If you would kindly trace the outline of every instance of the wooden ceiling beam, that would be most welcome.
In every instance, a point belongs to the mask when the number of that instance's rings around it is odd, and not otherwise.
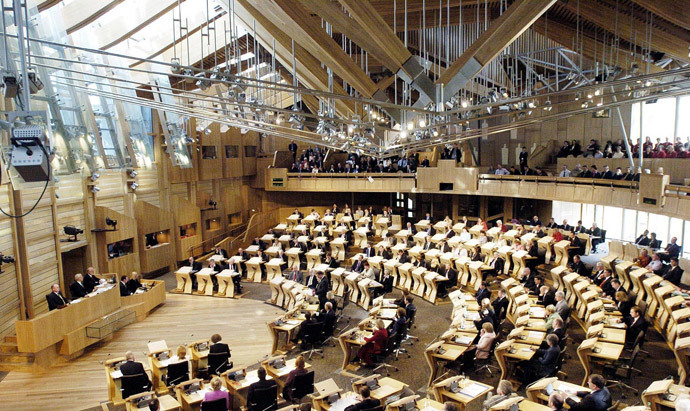
[[[571,50],[575,49],[574,44],[574,39],[581,38],[582,42],[581,49],[578,47],[576,51],[581,52],[583,56],[594,61],[602,59],[597,54],[609,46],[587,35],[581,36],[574,27],[553,19],[550,17],[548,21],[548,30],[546,30],[547,24],[543,18],[536,21],[533,26],[536,31],[554,41]],[[644,73],[647,66],[646,62],[642,60],[639,54],[632,55],[628,53],[621,52],[618,56],[618,65],[625,70],[630,69],[634,63],[640,67],[640,71]],[[650,67],[650,73],[657,73],[665,71],[657,66],[652,64]]]
[[[636,4],[649,10],[655,14],[668,21],[677,25],[686,30],[690,30],[690,9],[688,6],[687,2],[674,0],[631,0]]]
[[[89,25],[124,1],[125,0],[112,0],[105,3],[97,1],[87,0],[81,0],[70,3],[63,7],[61,11],[67,34],[71,34],[76,31]]]
[[[444,97],[448,99],[464,87],[466,83],[484,67],[488,64],[529,27],[557,1],[555,0],[515,0],[499,18],[492,22],[488,29],[468,48],[464,51],[462,55],[445,70],[437,80],[437,84],[443,84],[445,88]]]
[[[647,27],[635,18],[635,23],[631,23],[630,18],[623,16],[617,19],[613,18],[611,14],[615,15],[615,9],[611,9],[600,4],[586,1],[581,1],[579,4],[579,12],[581,17],[591,22],[609,32],[615,35],[616,34],[626,41],[633,43],[634,41],[647,44],[645,40]],[[688,43],[682,39],[672,34],[662,30],[652,30],[650,45],[652,49],[666,54],[674,58],[685,61],[688,61]],[[571,1],[559,3],[568,10],[574,13],[578,13],[578,3]]]

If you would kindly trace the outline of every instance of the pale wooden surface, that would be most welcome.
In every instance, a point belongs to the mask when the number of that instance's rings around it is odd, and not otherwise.
[[[145,352],[148,342],[164,338],[170,348],[209,337],[214,333],[220,333],[232,349],[232,359],[236,366],[247,366],[257,363],[270,352],[272,339],[265,324],[281,314],[282,310],[252,299],[214,299],[178,294],[168,294],[166,303],[154,311],[143,321],[135,323],[116,333],[112,339],[89,351],[74,361],[53,368],[47,373],[10,372],[0,384],[0,409],[43,410],[48,403],[51,410],[70,410],[94,407],[107,400],[106,376],[101,362],[113,357],[122,356],[128,350],[133,351],[137,361],[143,361],[147,369]]]

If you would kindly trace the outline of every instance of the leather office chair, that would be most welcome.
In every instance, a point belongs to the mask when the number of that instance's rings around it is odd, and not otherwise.
[[[123,375],[120,380],[121,384],[122,398],[125,399],[133,395],[141,393],[146,391],[150,388],[151,384],[146,374],[137,374],[133,375]]]
[[[408,344],[413,345],[414,340],[419,340],[419,338],[415,336],[409,334],[409,332],[414,326],[415,319],[416,315],[416,308],[411,313],[413,314],[408,317],[407,319],[406,326],[406,335],[404,339],[402,340],[401,345],[405,343],[410,343]]]
[[[201,404],[201,411],[228,411],[227,402],[225,398],[221,398],[216,400],[210,401],[203,401]]]
[[[494,350],[497,345],[499,340],[498,335],[493,341],[490,347],[489,355],[486,359],[482,359],[474,358],[475,368],[475,373],[478,373],[484,370],[488,371],[489,374],[493,377],[493,373],[492,369],[493,369],[499,372],[500,368],[492,364],[492,360],[494,357]]]
[[[169,364],[167,368],[166,381],[166,386],[173,386],[185,381],[189,380],[189,362],[185,360],[181,362]]]
[[[394,347],[395,359],[398,360],[398,356],[402,353],[406,354],[408,358],[412,358],[410,354],[406,349],[401,347],[402,343],[407,337],[407,321],[405,326],[400,329],[395,337],[395,343]]]
[[[386,375],[389,375],[388,369],[391,368],[398,372],[398,367],[385,363],[385,359],[395,351],[395,346],[397,337],[397,333],[394,334],[390,335],[389,334],[386,345],[380,352],[375,352],[373,356],[373,360],[376,366],[373,371],[373,373],[377,373],[381,370],[385,371]]]
[[[254,396],[256,400],[252,402],[248,402],[247,407],[248,411],[268,411],[277,409],[277,396],[278,388],[276,384],[274,386],[261,389],[254,390]]]
[[[616,387],[621,389],[621,397],[625,398],[625,390],[629,390],[633,391],[636,397],[640,391],[624,382],[625,381],[631,382],[632,372],[634,371],[641,375],[643,374],[639,369],[633,368],[640,351],[640,348],[638,344],[633,350],[631,357],[627,359],[621,359],[610,364],[605,364],[603,371],[604,376],[608,378],[605,386],[610,389]],[[618,377],[618,380],[613,379]]]
[[[301,326],[303,334],[302,339],[302,345],[310,349],[299,354],[304,356],[310,360],[313,354],[319,354],[323,359],[324,357],[323,350],[318,348],[322,342],[322,337],[323,323],[317,322]]]
[[[314,392],[314,370],[309,372],[295,377],[290,387],[285,387],[283,391],[283,395],[286,399],[295,403],[299,403],[303,397]]]
[[[208,353],[208,373],[211,375],[216,375],[218,376],[227,370],[233,368],[233,363],[229,361],[229,354],[220,352],[222,353]]]

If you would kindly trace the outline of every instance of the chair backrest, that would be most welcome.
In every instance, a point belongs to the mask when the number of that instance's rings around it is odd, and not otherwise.
[[[601,232],[601,242],[604,242],[606,240],[606,236],[607,230],[602,229]]]
[[[383,354],[387,355],[391,353],[395,350],[396,345],[396,341],[398,337],[397,335],[398,333],[396,332],[394,333],[388,336],[388,337],[386,345],[385,350]]]
[[[640,347],[641,346],[637,345],[634,348],[628,363],[627,372],[626,374],[627,378],[630,378],[632,371],[634,367],[634,364],[636,360],[638,355],[639,355]]]
[[[415,309],[414,309],[410,311],[410,315],[408,319],[408,323],[409,325],[408,327],[414,324],[416,316],[416,306]]]
[[[180,362],[176,363],[169,364],[167,368],[167,386],[176,385],[182,382],[187,380],[189,377],[189,362],[185,360]]]
[[[248,411],[264,411],[273,410],[277,409],[277,385],[272,385],[274,386],[263,388],[257,389],[254,391],[254,395],[255,401],[251,403],[248,403]]]
[[[144,374],[136,374],[132,375],[123,375],[120,379],[122,390],[122,395],[123,399],[127,399],[129,396],[137,394],[146,391],[146,387],[148,384],[148,377]]]
[[[607,411],[614,411],[618,410],[618,409],[620,405],[620,400],[618,400],[609,407],[608,406]]]
[[[303,336],[304,340],[308,343],[315,343],[320,341],[323,328],[323,322],[316,322],[314,323],[307,324],[303,326]]]
[[[314,391],[314,370],[309,372],[301,375],[296,376],[293,381],[292,386],[291,398],[296,399],[300,399],[309,394],[312,394]]]
[[[225,352],[218,353],[208,353],[208,371],[210,374],[219,375],[228,369],[229,361],[228,363],[229,354]]]
[[[381,405],[375,407],[362,410],[360,411],[383,411],[384,409],[385,408]]]
[[[209,401],[203,401],[201,404],[201,411],[228,411],[227,402],[225,398],[220,398],[220,399]]]

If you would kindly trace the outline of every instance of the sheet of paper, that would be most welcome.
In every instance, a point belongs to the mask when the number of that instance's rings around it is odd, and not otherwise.
[[[473,383],[461,389],[460,393],[462,394],[473,398],[476,397],[486,390],[484,386],[477,383]]]

